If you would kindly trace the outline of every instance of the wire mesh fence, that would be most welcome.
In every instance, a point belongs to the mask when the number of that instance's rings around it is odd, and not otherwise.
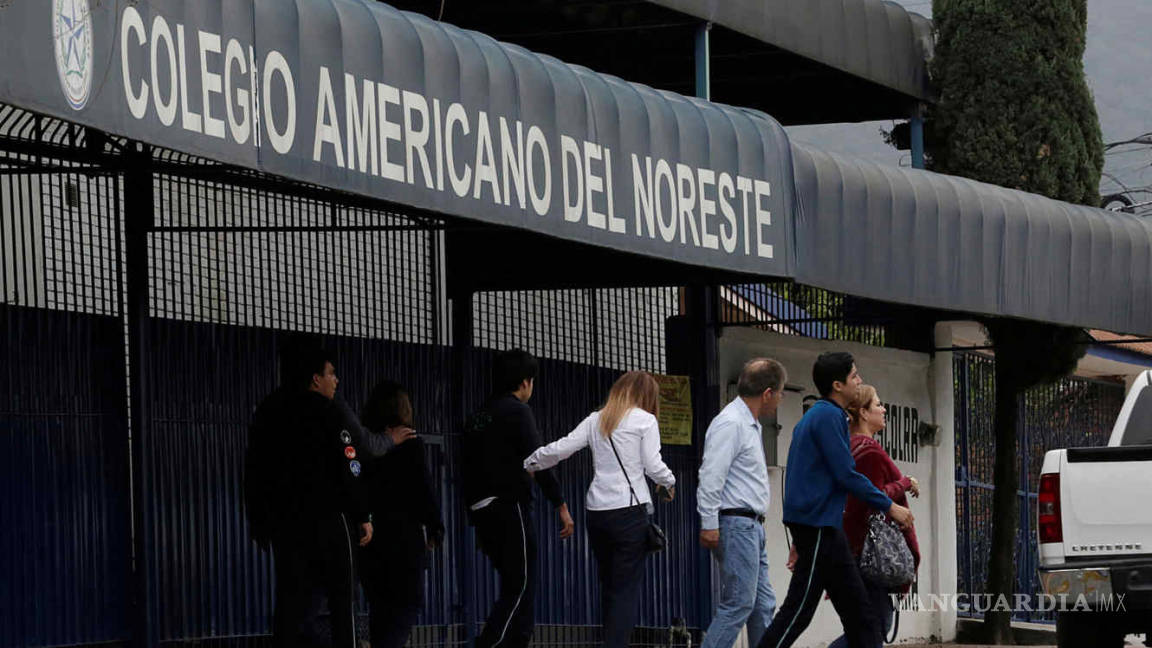
[[[854,310],[852,299],[847,295],[783,280],[763,283],[727,285],[720,288],[720,316],[722,324],[746,326],[788,335],[795,335],[817,339],[858,342],[875,346],[886,346],[886,332],[879,313]]]
[[[674,287],[490,292],[476,294],[473,307],[477,323],[473,337],[475,346],[496,349],[520,347],[538,356],[620,370],[644,370],[663,373],[666,366],[666,352],[663,334],[665,321],[680,312],[678,288]]]

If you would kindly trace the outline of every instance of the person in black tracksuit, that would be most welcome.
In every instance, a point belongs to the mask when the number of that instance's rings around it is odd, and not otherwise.
[[[822,397],[804,415],[794,429],[786,468],[783,520],[792,534],[793,543],[788,565],[793,571],[787,595],[760,641],[759,648],[787,648],[795,642],[811,621],[822,596],[826,590],[843,625],[845,639],[850,648],[878,648],[882,643],[881,625],[875,617],[859,570],[842,527],[846,496],[851,493],[875,509],[886,512],[903,527],[911,523],[913,518],[909,510],[893,502],[866,477],[857,472],[849,447],[848,415],[845,409],[862,382],[851,355],[842,351],[819,355],[813,369],[813,380]]]
[[[493,369],[495,394],[482,409],[471,417],[463,433],[462,454],[464,501],[481,550],[488,556],[500,576],[499,596],[477,641],[477,648],[523,648],[530,641],[534,626],[536,539],[531,517],[533,477],[523,469],[523,460],[542,444],[533,415],[526,403],[531,397],[538,368],[535,358],[523,351],[513,350],[498,354]],[[535,472],[535,481],[558,512],[562,525],[560,538],[570,537],[575,527],[561,495],[559,483],[551,471]]]
[[[373,529],[359,483],[362,455],[378,456],[412,436],[411,430],[393,430],[387,435],[366,435],[346,405],[334,399],[338,380],[330,357],[320,348],[291,348],[282,361],[282,385],[258,406],[250,426],[245,471],[245,500],[251,535],[258,545],[273,552],[276,579],[273,637],[276,646],[294,646],[318,640],[316,626],[318,593],[326,594],[331,618],[332,647],[356,648],[353,603],[356,581],[353,555],[355,546],[370,543]]]
[[[372,542],[360,550],[360,575],[369,604],[371,648],[401,648],[406,642],[422,606],[424,597],[424,572],[429,566],[429,552],[441,544],[445,531],[431,475],[426,464],[423,443],[418,437],[378,459],[370,461],[365,475],[367,499],[373,516],[375,532]],[[365,427],[373,431],[412,426],[413,410],[407,393],[399,383],[385,381],[372,390],[362,410],[361,420]]]

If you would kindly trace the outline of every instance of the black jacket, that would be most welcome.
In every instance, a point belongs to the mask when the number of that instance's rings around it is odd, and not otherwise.
[[[493,497],[527,503],[532,500],[532,475],[524,470],[522,461],[543,444],[531,409],[513,395],[507,394],[492,398],[484,408],[471,417],[465,427],[462,443],[463,488],[466,507],[489,497]],[[559,483],[551,470],[535,472],[535,479],[547,499],[556,507],[564,503]]]
[[[414,438],[395,448],[385,456],[370,461],[364,482],[367,500],[373,517],[374,538],[362,551],[368,554],[379,554],[382,561],[393,560],[426,563],[426,542],[431,539],[442,540],[444,532],[437,492],[425,459],[425,447],[422,439]]]
[[[250,426],[245,469],[245,493],[246,511],[252,537],[264,547],[277,534],[291,533],[302,525],[333,514],[344,513],[355,523],[367,521],[368,508],[364,499],[362,480],[364,443],[375,441],[377,451],[384,450],[378,440],[366,439],[361,427],[346,405],[313,392],[282,387],[271,394],[258,406]]]

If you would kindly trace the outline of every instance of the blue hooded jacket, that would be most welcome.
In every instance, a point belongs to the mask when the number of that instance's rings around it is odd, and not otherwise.
[[[892,503],[890,498],[874,486],[870,480],[855,470],[855,462],[849,449],[849,431],[847,415],[843,409],[829,400],[823,399],[814,404],[795,427],[788,456],[783,509],[783,521],[817,527],[841,527],[847,494],[851,493],[874,509],[887,512]]]

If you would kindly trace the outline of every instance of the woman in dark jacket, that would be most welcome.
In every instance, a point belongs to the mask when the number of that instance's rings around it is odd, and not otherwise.
[[[442,542],[444,529],[435,491],[425,460],[423,443],[418,437],[368,464],[365,472],[367,499],[373,516],[374,536],[371,542],[360,550],[360,576],[370,607],[370,632],[372,648],[399,648],[405,644],[422,606],[424,595],[424,571],[429,565],[428,553]],[[362,410],[362,424],[378,433],[397,426],[412,426],[413,410],[408,394],[399,383],[384,381],[372,391]]]
[[[862,384],[847,410],[850,420],[850,448],[856,463],[856,470],[870,479],[877,488],[884,492],[897,504],[908,507],[908,494],[919,497],[919,484],[915,478],[903,474],[874,436],[886,426],[886,411],[879,399],[875,387]],[[862,552],[869,517],[872,512],[865,503],[850,495],[847,499],[843,520],[843,527],[854,555],[858,560]],[[892,591],[864,580],[875,617],[886,635],[891,629],[894,611],[890,594],[908,592],[912,583]],[[914,527],[910,526],[902,531],[917,568],[920,562],[920,552]],[[847,640],[841,636],[828,648],[841,648],[847,645]],[[877,647],[883,644],[883,638],[878,638]]]

